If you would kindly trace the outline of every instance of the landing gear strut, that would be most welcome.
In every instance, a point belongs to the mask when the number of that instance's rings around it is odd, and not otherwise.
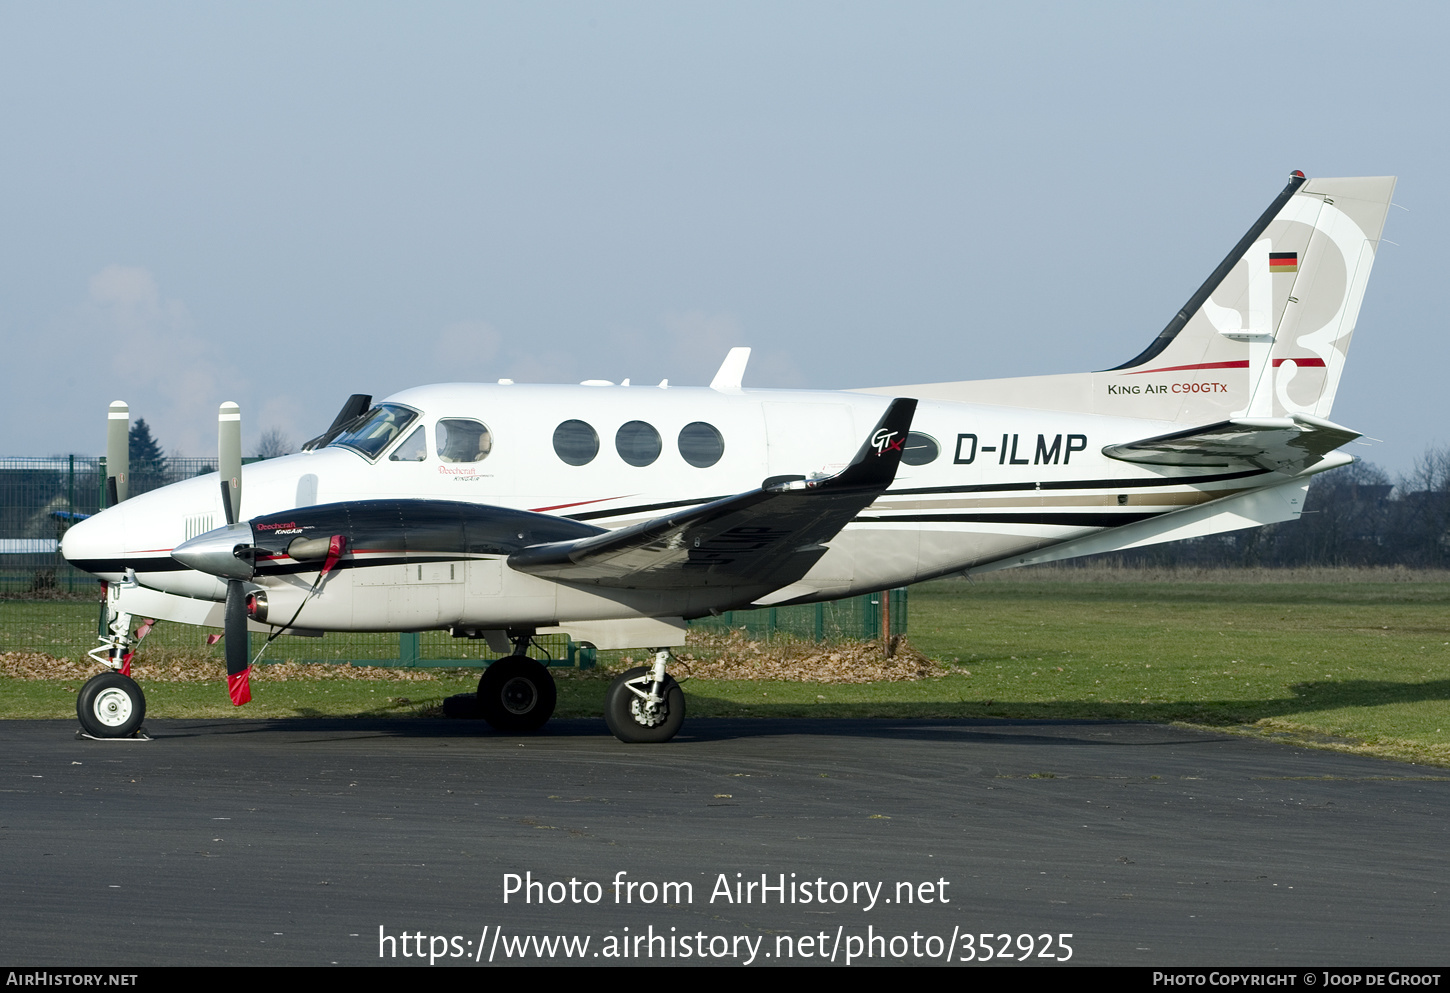
[[[522,653],[530,638],[515,639],[514,654],[491,663],[481,676],[478,688],[479,712],[494,729],[507,733],[529,733],[537,730],[545,724],[553,714],[557,699],[556,685],[546,666]]]
[[[683,693],[677,681],[664,671],[670,653],[668,649],[656,649],[653,666],[630,669],[614,680],[607,692],[605,700],[605,718],[610,731],[624,743],[657,743],[669,741],[679,732],[685,718],[685,703]]]
[[[144,719],[146,706],[144,694],[139,685],[128,675],[134,644],[130,630],[132,616],[119,608],[120,584],[107,584],[107,598],[102,604],[100,639],[102,643],[88,654],[110,670],[92,678],[82,687],[77,700],[77,715],[85,734],[97,738],[122,738],[135,734]]]

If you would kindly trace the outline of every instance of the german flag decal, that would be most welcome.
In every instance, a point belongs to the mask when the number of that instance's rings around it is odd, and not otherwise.
[[[1296,273],[1298,269],[1298,257],[1297,252],[1284,252],[1280,253],[1269,253],[1269,269],[1271,273]]]

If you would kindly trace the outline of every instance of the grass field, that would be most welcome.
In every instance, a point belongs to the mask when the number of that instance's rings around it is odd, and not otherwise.
[[[1354,744],[1379,754],[1450,764],[1450,582],[1266,582],[1242,581],[1060,582],[1038,580],[986,582],[964,591],[961,584],[929,584],[913,594],[912,642],[927,654],[957,662],[974,713],[1022,717],[1078,717],[1176,721],[1297,736],[1322,744]]]
[[[1196,575],[1046,570],[975,582],[949,581],[912,588],[910,638],[913,647],[946,664],[945,676],[908,682],[838,683],[696,679],[685,684],[690,714],[697,716],[817,716],[1098,718],[1190,723],[1450,766],[1450,581],[1441,576],[1318,572],[1302,575],[1241,572]],[[227,705],[219,679],[213,684],[145,682],[150,716],[253,716],[413,714],[473,685],[477,673],[446,671],[407,681],[258,681],[254,702],[241,712]],[[0,679],[0,717],[72,715],[77,680],[24,680]],[[598,715],[607,679],[604,674],[561,673],[559,716]]]

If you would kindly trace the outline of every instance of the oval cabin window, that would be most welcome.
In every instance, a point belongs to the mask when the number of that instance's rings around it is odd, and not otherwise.
[[[692,466],[702,468],[711,466],[718,462],[723,455],[724,449],[723,437],[714,426],[705,422],[693,422],[682,429],[678,438],[678,446],[681,457]]]
[[[559,424],[553,435],[553,446],[557,456],[568,465],[581,466],[593,461],[599,450],[599,437],[592,426],[582,420],[572,419]]]
[[[656,429],[648,423],[636,420],[628,422],[621,426],[616,435],[616,449],[621,458],[628,464],[639,467],[650,465],[659,458],[662,448],[661,437]]]

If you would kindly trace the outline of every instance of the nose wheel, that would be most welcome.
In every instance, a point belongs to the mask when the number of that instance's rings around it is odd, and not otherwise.
[[[77,699],[77,715],[85,733],[96,738],[121,738],[131,736],[140,728],[145,715],[146,705],[144,695],[140,687],[134,680],[117,672],[107,672],[93,677],[83,687]]]

